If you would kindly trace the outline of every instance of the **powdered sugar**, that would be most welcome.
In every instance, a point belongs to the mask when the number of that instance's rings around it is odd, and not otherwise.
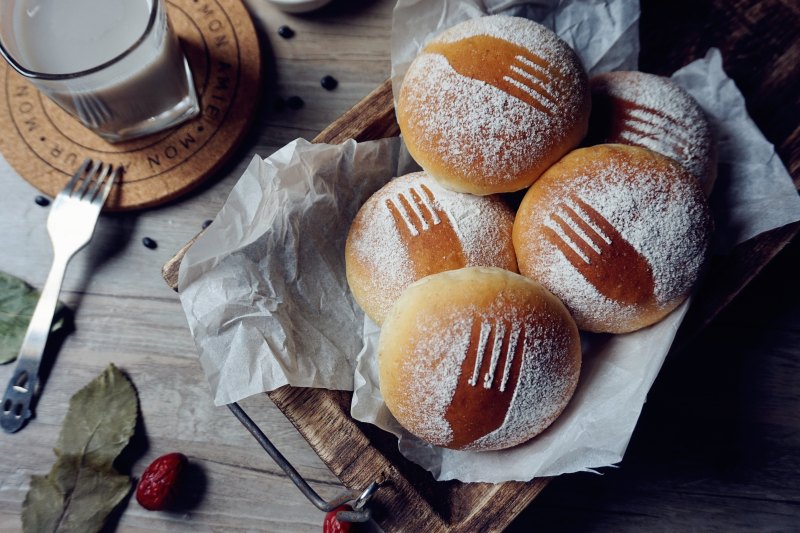
[[[693,175],[700,180],[707,194],[711,189],[711,182],[715,176],[714,167],[714,146],[710,123],[699,105],[688,93],[666,78],[639,72],[613,72],[592,77],[591,83],[593,99],[596,105],[610,106],[612,114],[610,118],[612,124],[597,124],[592,120],[590,136],[596,136],[594,130],[601,132],[599,142],[618,142],[647,148],[672,158],[679,162]]]
[[[478,35],[487,35],[501,39],[535,52],[540,55],[549,63],[555,63],[561,66],[564,61],[560,58],[569,47],[554,33],[545,27],[526,18],[497,15],[477,18],[465,21],[444,31],[435,38],[433,42],[454,43]],[[565,64],[563,68],[569,68]]]
[[[527,274],[540,281],[564,301],[575,317],[579,325],[599,320],[611,324],[624,324],[641,311],[636,305],[626,305],[602,295],[581,270],[575,266],[558,246],[549,240],[542,227],[552,227],[551,217],[558,208],[571,198],[577,198],[596,210],[648,264],[652,274],[654,300],[658,308],[671,309],[688,294],[706,260],[710,236],[709,211],[691,180],[677,178],[675,172],[666,171],[663,167],[656,168],[644,161],[631,162],[628,157],[616,157],[612,154],[599,154],[593,149],[578,150],[568,157],[585,160],[583,168],[572,177],[557,183],[547,175],[533,187],[553,187],[526,212],[533,218],[526,226],[530,230],[517,236],[516,243],[520,256],[535,257]]]
[[[416,399],[416,403],[410,409],[395,413],[398,418],[409,421],[419,434],[424,435],[433,445],[446,446],[452,439],[453,431],[445,417],[446,410],[450,404],[461,376],[461,368],[469,348],[472,322],[468,317],[454,316],[445,321],[418,321],[418,337],[423,340],[417,347],[413,356],[407,358],[403,369],[407,378],[405,382],[408,395]]]
[[[510,404],[500,427],[475,441],[465,449],[499,449],[515,445],[539,433],[553,421],[569,400],[577,383],[580,361],[575,359],[577,338],[563,317],[545,305],[531,307],[521,298],[508,298],[500,293],[487,305],[453,303],[449,313],[440,314],[420,313],[410,334],[410,347],[403,368],[407,396],[416,400],[411,407],[394,414],[433,445],[446,446],[452,441],[453,430],[445,417],[458,385],[505,390],[514,357],[521,357],[519,376]],[[474,368],[462,368],[470,349],[476,352]],[[470,341],[472,332],[480,330],[474,347]],[[504,364],[500,365],[501,351],[507,351]],[[470,290],[465,286],[453,285],[454,290]],[[484,358],[491,358],[488,365]]]
[[[481,450],[506,448],[523,442],[544,430],[558,415],[566,405],[577,384],[577,365],[569,361],[573,339],[562,329],[542,327],[543,320],[534,325],[528,324],[523,331],[523,341],[525,346],[519,380],[503,424],[496,430],[477,440],[465,449]]]
[[[454,251],[463,255],[463,262],[456,267],[473,266],[495,266],[516,271],[516,263],[511,242],[512,210],[496,197],[481,197],[450,191],[441,187],[427,173],[419,172],[394,179],[372,196],[364,205],[356,218],[349,238],[354,259],[367,267],[372,287],[367,296],[371,302],[358,302],[365,308],[379,307],[383,316],[404,289],[421,276],[419,258],[410,253],[408,241],[413,238],[424,244],[426,239],[430,240],[430,247],[420,247],[430,263],[435,264],[434,256]],[[452,230],[452,238],[442,242],[442,233]],[[431,229],[443,225],[436,237]],[[451,248],[443,251],[442,246]]]
[[[428,171],[443,167],[470,185],[461,187],[439,175],[435,176],[454,188],[475,192],[516,190],[530,184],[546,166],[571,146],[562,146],[586,120],[587,85],[585,76],[573,51],[552,32],[533,22],[512,17],[494,16],[467,21],[442,33],[415,59],[405,76],[398,106],[404,110],[400,123],[413,156],[425,151],[435,162],[429,168],[423,158],[416,157]],[[519,53],[511,51],[500,80],[487,73],[466,75],[440,51],[441,46],[456,45],[461,41],[479,36],[500,39],[528,51]],[[526,183],[517,183],[521,176],[534,170],[539,169]],[[518,97],[511,94],[516,87]]]
[[[454,70],[442,55],[427,54],[418,58],[404,80],[404,87],[409,87],[407,106],[416,110],[412,119],[419,130],[418,142],[426,151],[434,153],[450,167],[465,175],[473,172],[486,177],[487,181],[498,183],[512,180],[528,166],[541,163],[542,153],[552,148],[552,141],[545,135],[555,118],[536,109],[503,91],[482,81],[463,77]],[[544,143],[535,147],[527,139],[530,134],[530,139],[543,139]],[[524,157],[529,151],[531,160]]]

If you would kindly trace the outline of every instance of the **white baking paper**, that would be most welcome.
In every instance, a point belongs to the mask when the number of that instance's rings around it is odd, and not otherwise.
[[[703,59],[694,62],[675,72],[670,78],[690,93],[701,105],[714,126],[719,154],[718,174],[711,198],[711,204],[717,226],[724,229],[716,234],[716,252],[722,254],[729,252],[732,247],[765,231],[790,223],[797,212],[800,199],[789,174],[770,142],[765,139],[747,112],[744,99],[734,82],[724,73],[721,54],[717,48],[711,48]]]
[[[337,146],[310,143],[300,138],[263,160],[255,156],[210,227],[185,255],[179,271],[179,294],[216,405],[222,405],[285,385],[353,390],[353,361],[362,348],[361,328],[364,316],[350,294],[345,276],[344,245],[348,229],[360,205],[392,177],[418,169],[396,139],[358,144],[353,140]]]
[[[350,141],[339,146],[315,145],[297,139],[265,160],[254,158],[210,228],[190,249],[182,261],[179,279],[180,297],[216,404],[221,405],[285,385],[354,389],[353,416],[392,431],[400,431],[381,401],[375,364],[378,328],[362,315],[347,288],[342,250],[351,219],[366,198],[390,178],[416,169],[398,139],[361,143]],[[476,453],[435,449],[405,436],[400,441],[401,451],[442,479],[499,482],[594,469],[620,462],[650,387],[659,370],[688,304],[683,305],[661,323],[630,335],[583,335],[584,361],[578,391],[562,416],[546,431],[531,442],[508,451]],[[762,232],[800,219],[800,202],[788,175],[771,147],[747,116],[742,97],[721,69],[718,52],[714,52],[675,73],[674,79],[696,97],[712,119],[720,137],[721,172],[712,199],[717,224],[717,237],[724,248]],[[565,32],[584,60],[595,57],[594,71],[635,64],[639,40],[630,41],[638,20],[637,3],[585,1],[513,4],[512,8],[539,11]],[[483,13],[484,5],[474,2],[402,1],[396,7],[395,32],[402,28],[416,48],[440,28],[450,26],[452,20]],[[394,35],[392,54],[403,40]],[[415,22],[402,18],[413,9]],[[493,11],[512,3],[494,3]]]

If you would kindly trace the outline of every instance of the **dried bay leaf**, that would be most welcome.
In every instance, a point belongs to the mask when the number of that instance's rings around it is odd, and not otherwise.
[[[114,365],[110,365],[100,376],[73,396],[57,442],[55,451],[57,455],[84,455],[84,463],[110,466],[129,441],[134,431],[138,407],[136,394],[130,382]]]
[[[6,273],[0,272],[0,364],[8,363],[16,359],[23,341],[26,331],[39,297],[38,291],[23,281]],[[50,331],[55,331],[63,325],[63,312],[65,307],[60,302]]]
[[[56,531],[64,504],[64,495],[56,484],[51,481],[48,476],[33,475],[31,479],[30,487],[23,505],[23,525],[24,531]],[[27,512],[29,508],[38,510],[35,512]]]
[[[112,364],[100,375],[73,396],[54,451],[57,458],[47,476],[32,476],[31,486],[23,504],[22,518],[24,532],[93,532],[101,529],[109,513],[125,498],[131,487],[131,480],[128,476],[117,474],[112,463],[132,438],[136,422],[138,406],[136,393],[130,381]]]

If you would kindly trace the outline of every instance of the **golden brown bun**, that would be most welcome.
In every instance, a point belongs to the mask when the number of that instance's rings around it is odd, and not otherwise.
[[[423,171],[394,179],[373,195],[360,209],[351,226],[346,243],[345,253],[347,280],[356,300],[370,318],[380,325],[396,299],[413,282],[427,275],[468,266],[493,266],[518,271],[511,238],[514,217],[512,209],[496,196],[479,197],[444,189]]]
[[[563,410],[575,390],[581,366],[580,341],[576,325],[563,304],[539,284],[523,276],[499,269],[474,267],[436,274],[416,282],[403,293],[384,322],[379,343],[380,388],[387,406],[401,425],[421,439],[434,445],[456,449],[491,450],[511,447],[532,438],[552,423]]]
[[[592,110],[587,144],[617,143],[643,147],[675,159],[700,181],[706,196],[710,195],[717,172],[716,146],[710,124],[703,110],[691,95],[667,78],[635,71],[606,73],[591,77]]]
[[[513,238],[521,273],[539,281],[561,299],[570,310],[581,329],[598,332],[623,333],[638,329],[658,321],[680,304],[689,294],[707,260],[713,220],[698,181],[672,159],[643,148],[613,144],[575,150],[549,169],[528,192],[520,205],[515,222]]]
[[[520,190],[534,182],[544,170],[579,143],[587,131],[590,106],[588,80],[578,57],[568,45],[545,27],[526,19],[503,16],[488,16],[464,22],[442,33],[426,46],[409,67],[402,84],[396,107],[397,119],[409,152],[420,165],[445,186],[454,190],[481,195]]]

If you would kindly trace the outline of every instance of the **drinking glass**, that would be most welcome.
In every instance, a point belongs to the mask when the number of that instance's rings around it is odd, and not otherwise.
[[[157,132],[178,124],[198,114],[199,106],[189,65],[166,15],[164,0],[4,0],[0,9],[0,53],[12,67],[68,113],[109,142],[118,142]]]

